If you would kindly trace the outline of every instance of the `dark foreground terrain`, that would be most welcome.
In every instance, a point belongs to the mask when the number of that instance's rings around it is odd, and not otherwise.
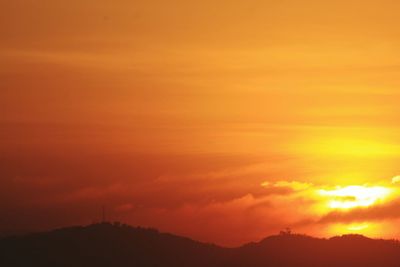
[[[301,235],[289,234],[283,234],[269,237],[257,243],[250,243],[238,248],[224,248],[209,244],[197,242],[190,239],[163,233],[151,229],[135,228],[125,225],[103,223],[82,227],[71,227],[44,233],[40,233],[0,239],[0,266],[5,267],[23,266],[58,267],[86,267],[103,266],[118,267],[122,266],[155,267],[258,267],[264,266],[275,267],[362,267],[400,266],[400,245],[397,241],[376,240],[357,235],[350,235],[325,239],[319,239]]]

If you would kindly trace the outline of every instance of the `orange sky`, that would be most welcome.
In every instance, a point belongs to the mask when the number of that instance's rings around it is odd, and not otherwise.
[[[289,226],[295,231],[320,236],[352,232],[375,236],[400,238],[400,232],[394,226],[400,220],[397,176],[400,157],[399,122],[400,20],[398,13],[400,2],[387,0],[373,1],[293,1],[167,1],[45,0],[39,1],[13,0],[0,2],[0,232],[44,229],[99,220],[101,205],[106,204],[109,218],[137,225],[150,226],[197,239],[232,246],[259,239]]]

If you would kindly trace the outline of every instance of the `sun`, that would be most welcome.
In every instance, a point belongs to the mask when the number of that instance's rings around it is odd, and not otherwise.
[[[362,207],[367,207],[372,205],[385,199],[391,194],[392,190],[389,188],[381,186],[376,186],[350,185],[352,186],[341,187],[337,187],[333,189],[328,190],[324,189],[319,190],[319,194],[324,197],[328,197],[328,207],[332,209],[348,209]]]

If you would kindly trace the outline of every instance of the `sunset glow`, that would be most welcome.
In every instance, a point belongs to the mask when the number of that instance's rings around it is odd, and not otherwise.
[[[9,0],[0,4],[0,180],[0,234],[52,229],[64,225],[88,224],[102,219],[101,207],[105,206],[108,220],[150,227],[204,241],[230,246],[237,246],[275,234],[289,226],[294,232],[323,237],[353,232],[378,237],[399,238],[400,202],[400,1],[381,0],[355,1],[289,0],[285,1],[257,0],[205,1],[153,0],[117,1],[95,0],[68,1],[64,0]]]
[[[335,224],[331,225],[327,231],[329,233],[332,235],[338,235],[339,232],[341,234],[339,235],[350,234],[360,234],[373,237],[379,237],[380,234],[379,234],[382,230],[382,226],[378,225],[380,224],[373,223],[359,222],[361,223],[341,224]]]
[[[363,186],[349,186],[336,188],[331,190],[325,190],[323,189],[318,192],[322,195],[330,198],[328,206],[333,209],[348,209],[358,207],[366,207],[370,206],[374,204],[378,201],[384,200],[391,192],[391,190],[387,188],[378,186],[371,187]]]

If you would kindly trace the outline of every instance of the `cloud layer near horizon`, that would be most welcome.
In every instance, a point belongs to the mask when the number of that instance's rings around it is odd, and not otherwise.
[[[37,163],[23,168],[32,175],[12,176],[16,170],[9,170],[9,179],[2,179],[6,189],[2,195],[1,211],[3,228],[11,230],[42,229],[77,223],[85,224],[100,220],[102,205],[106,205],[107,215],[110,220],[119,220],[136,225],[150,226],[205,241],[228,245],[238,245],[259,239],[265,236],[277,233],[285,227],[291,227],[298,232],[325,236],[332,224],[346,224],[398,220],[396,204],[400,201],[394,193],[389,200],[370,207],[342,211],[328,209],[328,203],[330,199],[320,195],[319,190],[336,188],[334,184],[318,184],[292,180],[264,179],[265,171],[270,163],[258,158],[237,158],[233,157],[205,155],[201,157],[192,157],[186,156],[166,159],[161,157],[159,161],[154,161],[154,156],[147,162],[144,156],[138,158],[139,162],[135,165],[125,165],[121,159],[115,162],[110,158],[105,161],[92,157],[92,165],[82,165],[78,162],[43,159],[44,167]],[[379,184],[392,188],[397,194],[397,185],[389,182]],[[148,171],[149,165],[155,169],[153,173]],[[136,175],[142,179],[132,179]],[[277,171],[271,170],[270,175]]]

